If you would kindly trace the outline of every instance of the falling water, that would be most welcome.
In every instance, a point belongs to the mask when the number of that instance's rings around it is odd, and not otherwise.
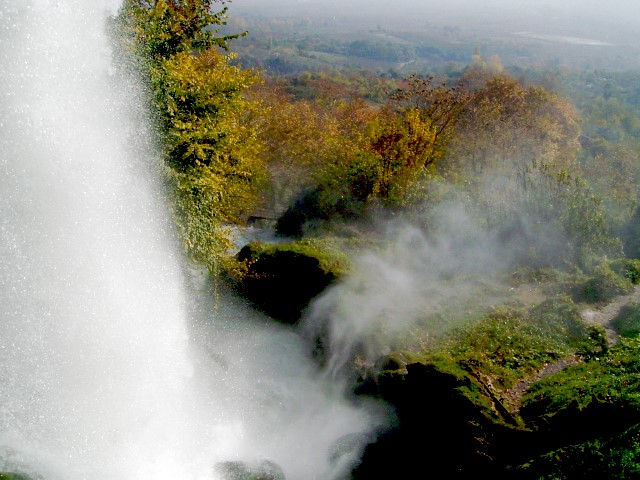
[[[104,21],[118,9],[118,1],[66,0],[0,0],[0,346],[0,471],[14,471],[52,480],[181,479],[212,479],[224,477],[213,466],[232,461],[254,464],[267,460],[278,465],[289,480],[339,478],[348,454],[340,455],[341,438],[369,430],[374,420],[365,410],[345,401],[342,394],[320,380],[296,332],[276,328],[231,298],[214,308],[207,301],[207,282],[188,272],[165,212],[152,148],[135,82],[114,74]]]

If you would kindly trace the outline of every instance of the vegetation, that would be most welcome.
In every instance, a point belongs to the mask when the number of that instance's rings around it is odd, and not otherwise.
[[[634,303],[633,304],[625,305],[620,311],[618,315],[613,321],[613,325],[620,334],[624,337],[629,337],[631,338],[640,336],[640,304]]]
[[[610,263],[609,266],[615,273],[623,277],[628,279],[632,284],[636,285],[640,283],[640,260],[634,259],[619,259]]]
[[[345,246],[375,235],[378,242],[376,218],[400,218],[411,222],[435,246],[445,245],[458,262],[434,281],[453,291],[479,279],[501,290],[527,288],[538,296],[504,305],[507,294],[478,300],[463,313],[443,311],[421,319],[403,339],[388,339],[387,351],[401,343],[406,348],[361,366],[360,393],[378,395],[394,405],[400,422],[368,449],[353,478],[386,472],[385,459],[413,457],[387,474],[408,477],[428,449],[444,462],[436,471],[445,478],[464,478],[474,472],[517,478],[631,478],[640,473],[638,380],[640,308],[635,302],[621,309],[613,324],[624,340],[610,347],[603,326],[587,324],[580,313],[587,303],[595,308],[631,291],[640,280],[638,225],[640,221],[640,96],[629,93],[638,75],[516,68],[505,68],[499,56],[483,58],[478,49],[466,58],[456,47],[375,30],[362,39],[331,38],[273,35],[289,28],[284,22],[256,35],[253,51],[244,43],[242,59],[267,71],[244,70],[228,49],[245,26],[238,21],[229,35],[225,7],[214,13],[206,1],[126,0],[114,24],[133,66],[146,83],[177,223],[188,252],[215,272],[223,262],[229,281],[255,306],[280,321],[296,323],[314,297],[349,274],[353,260]],[[282,213],[275,227],[286,243],[251,242],[230,259],[228,234],[257,206]],[[475,266],[477,242],[502,252],[502,266],[482,269]],[[320,69],[318,65],[337,65],[342,56],[383,63],[385,69],[348,68]],[[420,57],[440,58],[441,69],[407,76],[399,73],[410,62],[418,67]],[[439,220],[442,210],[462,211],[453,234]]]
[[[596,272],[594,276],[585,282],[581,289],[580,296],[583,300],[590,303],[605,302],[610,300],[619,295],[630,293],[633,288],[631,280],[617,274],[607,265],[602,265]]]
[[[537,428],[549,435],[545,440],[548,451],[520,468],[527,478],[634,478],[639,470],[638,429],[640,425],[640,406],[638,393],[639,344],[637,338],[624,340],[605,355],[590,362],[574,366],[534,385],[525,397],[522,414]]]
[[[232,55],[223,53],[237,35],[217,36],[210,27],[223,25],[226,20],[226,7],[214,13],[210,9],[210,1],[157,0],[153,2],[126,0],[116,20],[119,37],[135,60],[135,67],[149,87],[151,104],[167,170],[167,177],[174,190],[176,218],[189,252],[213,269],[229,247],[223,223],[239,220],[241,214],[253,205],[261,175],[262,167],[253,119],[261,111],[258,103],[247,99],[245,91],[258,80],[256,75],[231,64]]]
[[[579,308],[567,297],[558,297],[546,301],[526,311],[521,309],[503,308],[498,309],[479,321],[475,321],[449,334],[447,339],[432,350],[427,350],[420,361],[454,365],[463,370],[484,377],[496,390],[503,390],[514,386],[517,381],[530,375],[545,365],[560,358],[579,353],[586,355],[602,350],[602,339],[592,339],[591,331],[579,314]]]

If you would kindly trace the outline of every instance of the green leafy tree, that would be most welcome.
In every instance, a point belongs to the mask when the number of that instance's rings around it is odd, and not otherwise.
[[[227,24],[227,7],[215,12],[211,10],[212,3],[226,3],[218,0],[125,0],[118,15],[118,22],[130,45],[138,51],[140,57],[151,63],[157,64],[179,52],[201,52],[213,47],[228,49],[230,41],[239,35],[216,36],[217,27]]]
[[[255,74],[232,64],[233,55],[224,53],[237,35],[217,36],[217,28],[226,22],[226,7],[214,13],[208,0],[125,0],[115,23],[120,39],[133,55],[134,64],[149,87],[150,99],[170,183],[173,187],[176,218],[188,250],[197,258],[213,268],[228,246],[225,224],[239,220],[241,214],[254,204],[263,169],[260,154],[261,148],[256,134],[255,119],[262,111],[258,102],[248,100],[245,91],[259,80]]]

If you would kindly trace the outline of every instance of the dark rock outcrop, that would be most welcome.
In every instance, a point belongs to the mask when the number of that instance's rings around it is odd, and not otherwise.
[[[248,271],[239,286],[240,293],[257,307],[271,317],[286,323],[296,323],[312,299],[320,293],[337,278],[336,272],[322,267],[321,260],[310,253],[275,247],[268,249],[257,248],[255,244],[251,243],[243,248],[238,254],[238,260],[246,263]]]
[[[377,441],[366,447],[361,463],[354,471],[353,479],[414,478],[506,478],[504,456],[514,459],[517,454],[515,446],[521,447],[527,432],[515,429],[492,416],[489,408],[482,408],[473,398],[478,387],[469,376],[458,376],[439,370],[435,365],[409,364],[405,372],[399,371],[382,373],[376,381],[377,394],[394,406],[398,417],[397,425],[381,434]],[[371,395],[374,386],[370,382],[365,390]]]

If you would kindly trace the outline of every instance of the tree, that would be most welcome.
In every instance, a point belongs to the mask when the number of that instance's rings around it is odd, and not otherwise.
[[[379,111],[368,127],[369,136],[367,144],[347,171],[351,193],[356,198],[363,200],[379,200],[388,205],[402,204],[407,199],[407,194],[423,172],[442,157],[451,138],[469,96],[458,87],[449,87],[444,84],[434,85],[434,77],[421,78],[414,75],[406,81],[404,86],[392,95],[387,106]]]
[[[385,204],[397,204],[402,202],[408,188],[423,169],[435,161],[434,154],[438,133],[430,122],[424,120],[420,110],[412,108],[399,112],[382,111],[371,124],[369,142],[365,151],[361,152],[348,172],[351,194],[359,200],[381,199]]]
[[[356,152],[364,147],[367,126],[375,112],[363,101],[357,98],[351,100],[333,97],[332,102],[325,94],[313,100],[308,99],[296,100],[294,95],[287,93],[287,84],[271,81],[264,85],[257,85],[252,91],[252,97],[259,99],[264,107],[264,114],[257,119],[257,130],[262,143],[265,147],[262,153],[270,178],[270,192],[263,192],[270,207],[280,208],[289,204],[304,191],[319,184],[332,185],[325,191],[341,189],[339,185],[333,182],[333,177],[355,158]]]
[[[214,2],[224,4],[225,0],[125,0],[118,15],[118,22],[120,26],[120,33],[124,33],[131,46],[136,49],[139,56],[149,62],[157,64],[179,52],[201,52],[216,46],[228,50],[230,41],[240,35],[214,36],[218,31],[216,27],[226,25],[227,7],[213,13],[211,7]]]
[[[419,119],[431,133],[432,139],[429,145],[424,145],[426,150],[423,154],[423,162],[422,166],[426,167],[441,158],[456,128],[457,123],[469,100],[469,94],[459,85],[450,87],[445,84],[434,85],[435,78],[431,77],[422,78],[413,76],[408,79],[405,87],[400,89],[391,97],[392,105],[400,112],[416,111],[419,115]]]
[[[238,221],[242,213],[253,205],[263,169],[260,154],[260,148],[254,125],[261,108],[258,103],[247,99],[245,91],[259,80],[257,75],[231,64],[232,55],[223,53],[237,35],[218,37],[216,28],[226,22],[226,8],[212,13],[210,0],[125,0],[115,23],[120,38],[135,60],[134,64],[149,87],[151,102],[167,171],[167,177],[173,188],[176,219],[188,250],[197,258],[213,268],[228,246],[224,223]]]
[[[485,85],[474,92],[465,107],[448,155],[446,168],[473,178],[487,172],[491,175],[511,175],[520,172],[534,161],[556,164],[563,167],[577,168],[576,160],[579,149],[579,125],[577,112],[568,102],[539,86],[525,87],[517,80],[505,75],[498,75],[489,80]]]

